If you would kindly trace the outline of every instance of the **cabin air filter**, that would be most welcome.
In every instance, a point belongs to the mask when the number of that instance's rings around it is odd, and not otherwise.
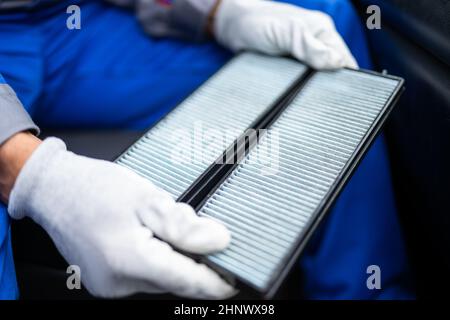
[[[235,58],[183,103],[168,115],[122,155],[116,162],[137,172],[171,193],[177,199],[191,204],[199,215],[221,220],[233,234],[230,246],[222,252],[199,258],[205,263],[236,283],[263,298],[270,298],[274,296],[322,218],[327,212],[383,125],[403,89],[403,79],[365,71],[347,70],[316,72],[305,67],[301,63],[285,58],[269,57],[251,53],[244,53]],[[203,164],[179,165],[172,163],[170,155],[173,150],[167,135],[178,127],[191,128],[191,123],[199,119],[212,128],[234,127],[242,135],[247,128],[268,129],[260,133],[258,141],[252,141],[243,146],[218,146],[210,149],[209,156]],[[232,164],[214,164],[224,153],[234,152],[240,161]]]

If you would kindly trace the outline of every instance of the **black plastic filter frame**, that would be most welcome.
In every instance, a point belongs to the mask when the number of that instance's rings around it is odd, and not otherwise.
[[[401,78],[366,70],[351,70],[355,72],[359,72],[398,81],[397,86],[366,134],[324,198],[313,214],[304,232],[300,235],[291,251],[283,262],[281,270],[273,276],[266,291],[261,291],[248,282],[234,275],[228,271],[203,257],[188,255],[209,266],[222,275],[240,290],[251,297],[266,299],[274,298],[313,234],[331,208],[369,149],[376,139],[401,96],[404,89],[404,80]],[[204,173],[179,197],[177,201],[187,203],[198,211],[214,193],[258,142],[259,139],[248,139],[248,133],[246,132],[236,139],[232,145],[228,147],[218,159],[206,169]],[[309,68],[273,105],[255,120],[248,130],[256,130],[267,129],[275,122],[307,83],[318,71]],[[224,163],[223,159],[231,158],[236,160],[233,164]],[[118,158],[128,151],[128,147]]]
[[[287,256],[286,260],[281,263],[284,267],[272,278],[267,291],[261,291],[246,280],[236,276],[204,257],[200,258],[201,262],[206,264],[232,282],[247,295],[264,299],[270,299],[274,298],[313,234],[323,220],[350,179],[379,134],[401,96],[404,89],[404,79],[367,70],[351,70],[355,72],[359,72],[398,81],[398,85],[389,98],[377,117],[334,183],[314,213],[304,231],[297,240],[292,250]],[[188,202],[198,211],[235,169],[256,143],[248,145],[238,145],[238,148],[246,148],[237,154],[242,155],[234,165],[224,165],[222,170],[215,169],[210,172],[205,172],[205,177],[210,177],[207,181],[214,185],[206,185],[198,186],[196,200]],[[291,89],[279,103],[266,113],[263,118],[254,129],[268,129],[280,116],[311,78],[318,72],[310,69]],[[232,145],[226,152],[230,152],[237,149]]]

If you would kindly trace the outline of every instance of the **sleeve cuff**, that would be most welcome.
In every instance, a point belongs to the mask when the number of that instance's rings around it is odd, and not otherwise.
[[[180,30],[186,30],[194,40],[203,40],[206,36],[206,30],[208,22],[208,18],[217,0],[198,0],[176,1],[172,12],[172,20],[176,28]]]
[[[23,131],[31,131],[36,135],[40,134],[39,130],[21,104],[13,90],[7,84],[0,84],[0,145],[2,144],[12,136],[17,133]]]
[[[209,15],[217,0],[173,0],[170,4],[168,0],[138,0],[136,8],[138,17],[146,32],[155,37],[174,37],[200,41],[206,38],[206,29]],[[161,4],[157,1],[167,1],[167,4]]]

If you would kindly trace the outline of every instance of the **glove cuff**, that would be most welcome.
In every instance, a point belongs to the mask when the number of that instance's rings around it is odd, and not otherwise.
[[[51,161],[59,152],[67,150],[65,144],[62,140],[55,138],[47,138],[32,154],[23,167],[18,176],[11,192],[8,207],[8,211],[11,217],[15,219],[21,219],[26,216],[31,214],[30,205],[35,197],[38,190],[37,186],[39,185],[43,175],[45,175]]]

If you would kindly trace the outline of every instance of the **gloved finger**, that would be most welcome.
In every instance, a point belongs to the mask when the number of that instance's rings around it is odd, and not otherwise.
[[[319,70],[326,69],[335,69],[343,67],[344,63],[343,56],[336,50],[328,46],[319,39],[312,34],[308,32],[304,32],[303,36],[299,40],[293,41],[292,55],[296,58],[303,61],[308,64],[312,67]]]
[[[334,50],[340,54],[342,58],[342,67],[347,67],[355,69],[358,69],[358,65],[354,57],[345,42],[339,34],[334,30],[324,30],[315,36],[323,43],[328,47],[333,50]]]
[[[146,249],[144,252],[145,261],[141,266],[138,277],[146,280],[149,289],[160,288],[177,295],[185,297],[203,299],[224,299],[230,297],[236,293],[235,289],[221,278],[219,275],[205,265],[197,263],[191,259],[174,251],[168,244],[156,239],[152,239],[146,243]],[[140,288],[147,293],[145,286]]]
[[[151,229],[156,236],[180,249],[191,253],[204,254],[210,253],[222,250],[228,246],[231,237],[229,231],[220,223],[209,218],[199,217],[189,205],[182,203],[178,203],[167,201],[158,201],[157,204],[152,204],[147,208],[138,213],[144,225]]]

